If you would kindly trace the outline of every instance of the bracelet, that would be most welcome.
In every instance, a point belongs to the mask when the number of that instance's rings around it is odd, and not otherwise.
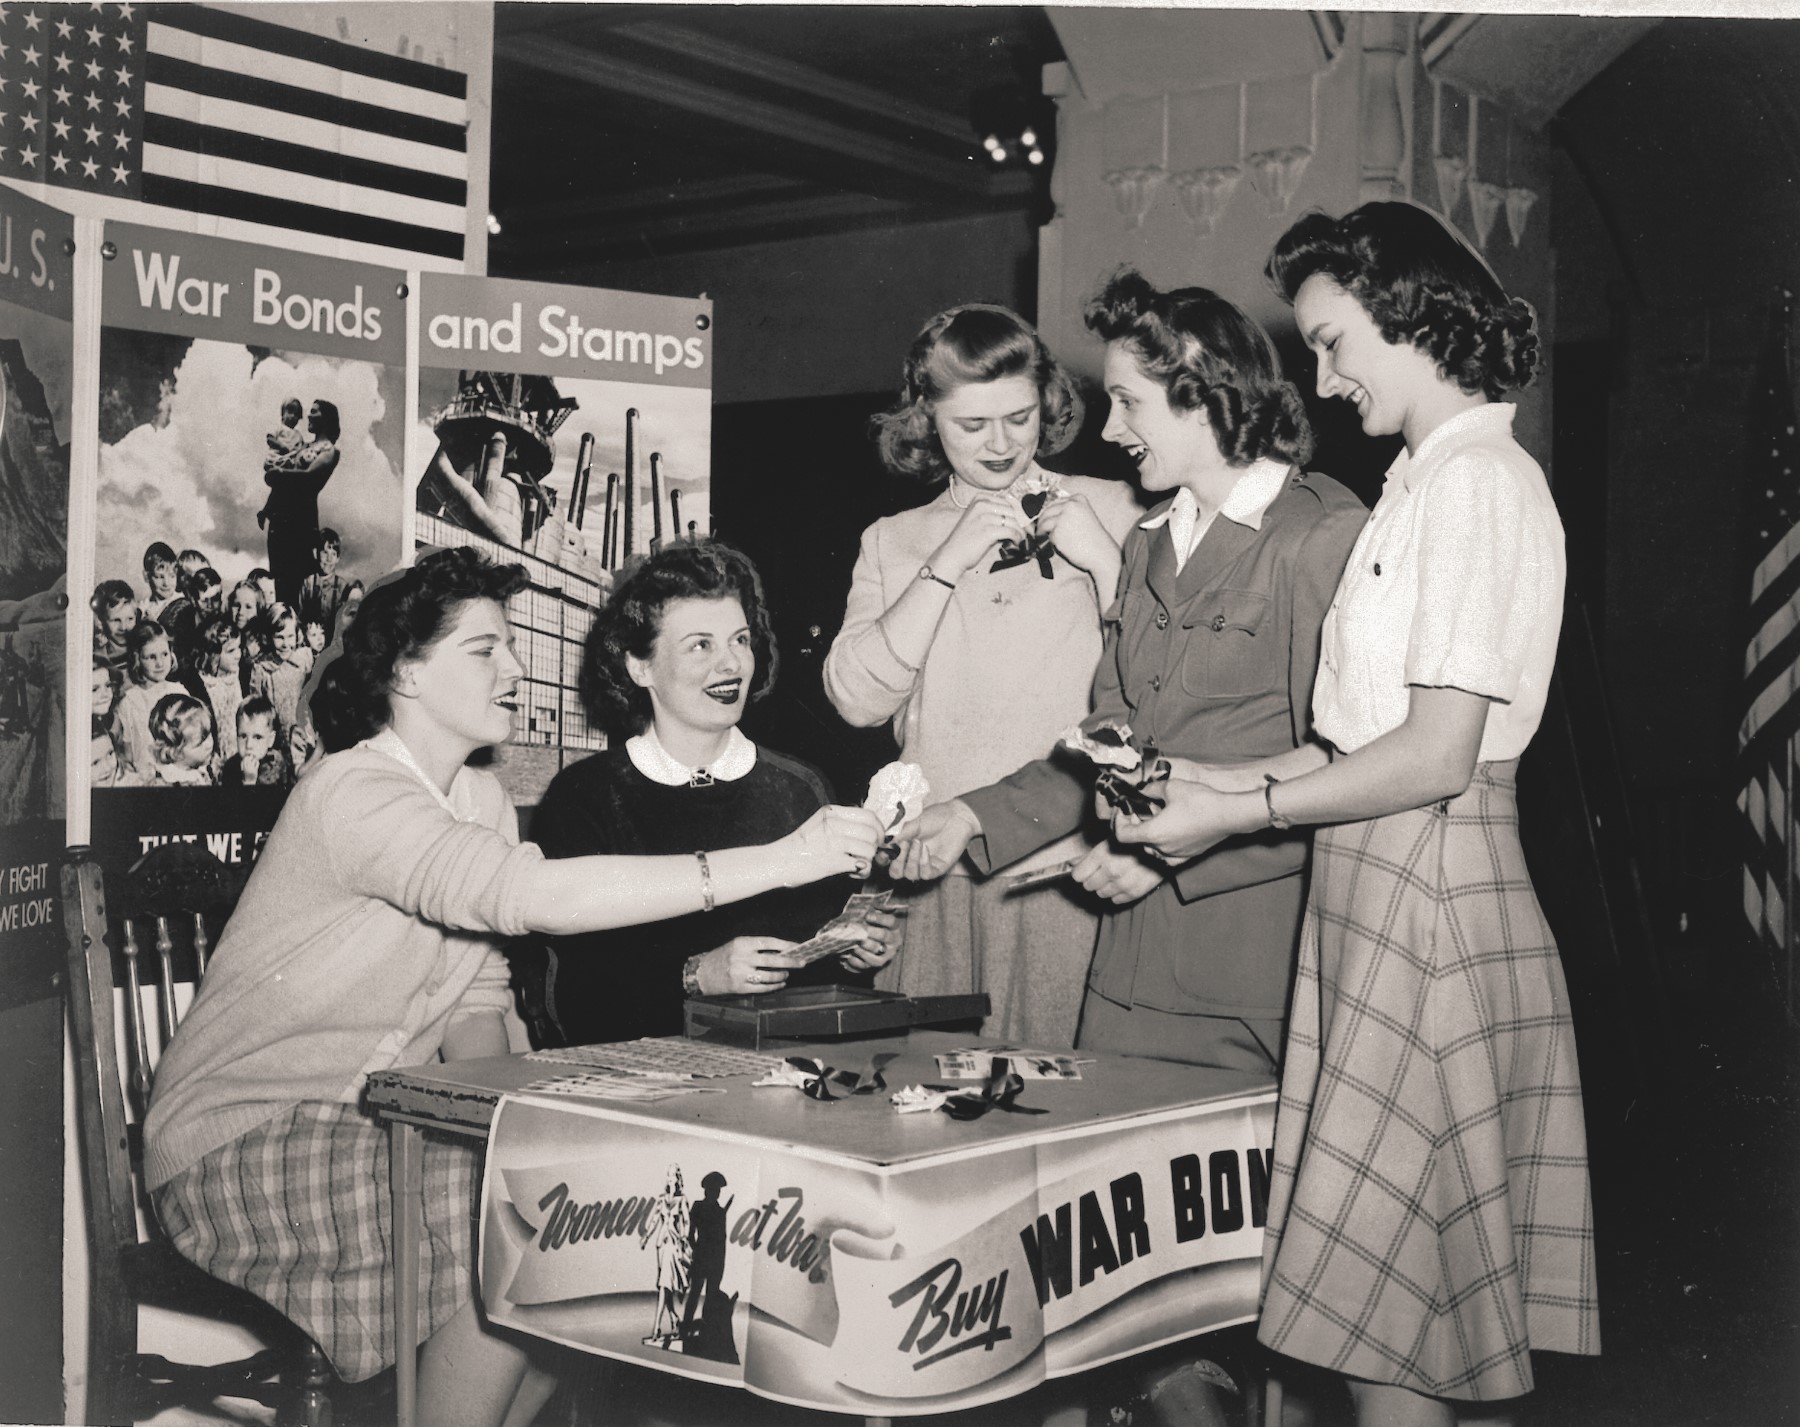
[[[701,877],[702,911],[711,913],[716,907],[713,881],[707,854],[703,851],[696,851],[694,855],[698,863]]]
[[[682,986],[685,997],[693,997],[703,994],[699,981],[699,965],[707,953],[701,953],[690,957],[684,962],[682,972]]]
[[[1289,819],[1274,808],[1272,800],[1272,789],[1280,780],[1271,774],[1265,774],[1264,794],[1268,825],[1279,831],[1291,830],[1292,824]]]

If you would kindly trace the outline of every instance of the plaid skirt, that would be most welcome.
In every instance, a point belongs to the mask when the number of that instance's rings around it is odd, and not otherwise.
[[[1448,803],[1318,832],[1278,1109],[1259,1337],[1273,1349],[1354,1377],[1435,1396],[1486,1401],[1516,1396],[1532,1389],[1531,1348],[1597,1354],[1599,1339],[1592,1218],[1582,1106],[1567,992],[1558,953],[1529,880],[1517,831],[1516,762],[1478,765],[1469,789]]]
[[[158,1217],[175,1249],[213,1277],[241,1286],[266,1301],[314,1339],[345,1382],[363,1381],[397,1361],[389,1147],[387,1132],[350,1105],[307,1103],[212,1152],[155,1192]],[[480,1168],[478,1150],[468,1141],[428,1137],[424,1140],[419,1292],[421,1341],[448,1321],[472,1296],[472,1262]]]

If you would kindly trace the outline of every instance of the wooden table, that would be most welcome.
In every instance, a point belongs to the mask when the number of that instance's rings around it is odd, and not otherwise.
[[[479,1281],[490,1320],[592,1352],[741,1387],[784,1402],[861,1415],[870,1421],[977,1405],[1161,1344],[1255,1316],[1275,1095],[1269,1079],[1137,1058],[1095,1056],[1079,1082],[1029,1081],[1017,1104],[1039,1114],[992,1112],[974,1121],[896,1112],[886,1092],[819,1101],[790,1088],[752,1088],[750,1075],[709,1082],[725,1089],[644,1104],[517,1092],[572,1068],[514,1056],[371,1075],[367,1105],[390,1125],[396,1236],[399,1427],[413,1427],[416,1390],[420,1137],[423,1127],[491,1138],[484,1187]],[[942,1081],[934,1055],[982,1043],[964,1035],[919,1030],[893,1038],[789,1050],[850,1070],[887,1051],[887,1088]],[[657,1286],[658,1258],[681,1234],[698,1284],[679,1331]]]

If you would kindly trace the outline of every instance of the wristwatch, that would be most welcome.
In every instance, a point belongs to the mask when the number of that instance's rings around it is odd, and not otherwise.
[[[930,566],[926,564],[921,566],[916,577],[921,581],[935,582],[953,591],[956,587],[954,582],[943,578],[934,572]]]

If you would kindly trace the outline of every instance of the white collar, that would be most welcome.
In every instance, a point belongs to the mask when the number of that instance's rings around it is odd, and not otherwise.
[[[460,768],[447,796],[424,771],[405,742],[390,725],[356,746],[383,753],[411,771],[445,811],[459,821],[476,821],[479,817],[479,811],[474,807]]]
[[[1264,457],[1254,462],[1244,470],[1217,511],[1218,515],[1253,530],[1260,530],[1262,519],[1268,508],[1285,488],[1291,468],[1288,464]],[[1168,507],[1140,522],[1140,529],[1156,529],[1168,523],[1177,506],[1183,506],[1197,518],[1197,503],[1191,491],[1185,486],[1179,489]]]
[[[1421,441],[1416,451],[1409,453],[1403,447],[1390,468],[1387,476],[1399,475],[1408,491],[1412,490],[1415,478],[1430,473],[1426,463],[1435,461],[1444,448],[1462,439],[1478,440],[1509,436],[1517,409],[1515,403],[1490,401],[1459,412],[1438,426]]]
[[[694,768],[682,763],[667,751],[651,725],[645,732],[626,740],[625,750],[634,767],[649,780],[665,786],[705,786],[716,781],[737,781],[751,772],[756,760],[756,747],[735,726],[728,730],[725,749],[713,763],[703,768]]]

